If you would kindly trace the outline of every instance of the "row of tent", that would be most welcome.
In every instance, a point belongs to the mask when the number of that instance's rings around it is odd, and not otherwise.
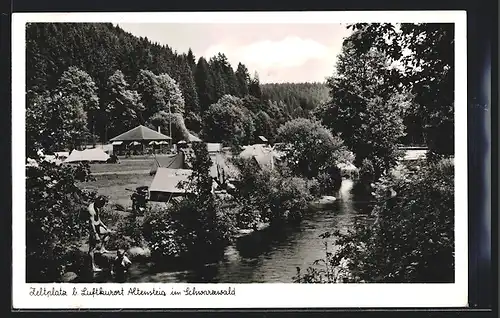
[[[170,199],[187,194],[189,191],[179,186],[179,182],[187,182],[192,173],[192,169],[185,169],[185,165],[179,165],[179,157],[184,163],[185,157],[190,155],[181,151],[178,155],[171,156],[170,163],[163,163],[162,167],[156,166],[154,170],[154,178],[149,189],[150,197],[150,201],[168,202]],[[219,144],[207,144],[212,162],[210,170],[210,174],[214,181],[214,190],[216,183],[225,183],[230,180],[237,178],[239,171],[229,160],[229,155],[222,152],[222,146]],[[260,167],[272,167],[274,160],[279,160],[283,154],[263,144],[254,145],[243,147],[240,157],[245,158],[253,158]]]

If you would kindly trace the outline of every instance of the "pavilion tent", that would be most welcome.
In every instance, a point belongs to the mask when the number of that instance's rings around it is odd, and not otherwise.
[[[137,146],[141,145],[144,152],[144,147],[154,142],[158,144],[169,144],[169,142],[172,138],[154,130],[142,125],[136,127],[115,137],[110,140],[112,144],[118,147],[123,146],[123,143],[127,144],[131,146]]]
[[[136,127],[111,139],[110,142],[120,141],[127,142],[160,141],[164,141],[171,140],[171,137],[165,135],[151,129],[142,125]]]

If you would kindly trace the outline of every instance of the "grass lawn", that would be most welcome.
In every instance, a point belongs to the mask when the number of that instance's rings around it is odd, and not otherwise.
[[[91,171],[93,173],[120,172],[122,173],[125,171],[140,171],[149,170],[156,164],[155,157],[151,156],[135,156],[131,158],[120,158],[120,163],[113,164],[111,163],[94,163],[90,165]],[[157,155],[156,159],[160,164],[162,166],[166,166],[170,161],[171,155]]]
[[[89,165],[92,173],[113,172],[131,171],[144,170],[150,170],[155,162],[153,158],[146,158],[142,159],[123,159],[119,161],[121,162],[117,164],[107,163],[98,163]]]
[[[134,190],[136,187],[143,186],[150,186],[153,179],[153,177],[148,174],[112,174],[108,175],[94,175],[95,181],[86,182],[80,184],[81,187],[87,189],[92,189],[97,190],[98,194],[108,196],[110,200],[109,205],[119,204],[127,208],[131,206],[131,201],[130,196],[133,192],[126,189]]]

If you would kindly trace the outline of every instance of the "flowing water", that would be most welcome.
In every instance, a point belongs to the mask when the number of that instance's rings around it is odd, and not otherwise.
[[[236,244],[227,248],[223,259],[217,263],[206,265],[200,269],[174,272],[155,272],[152,266],[145,264],[133,264],[129,271],[128,282],[148,282],[171,283],[177,282],[196,283],[206,282],[211,283],[291,283],[296,272],[296,268],[300,267],[303,271],[316,260],[325,257],[325,251],[324,240],[319,237],[322,233],[336,229],[347,230],[355,219],[370,219],[368,203],[358,200],[352,192],[353,182],[347,179],[342,182],[341,188],[336,196],[338,199],[329,210],[318,210],[307,214],[300,226],[286,227],[281,229],[269,228],[239,240]]]

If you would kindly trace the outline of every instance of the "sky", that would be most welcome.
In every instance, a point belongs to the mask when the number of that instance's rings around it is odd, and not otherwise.
[[[337,55],[341,49],[343,38],[351,34],[343,24],[238,24],[216,23],[204,24],[188,23],[170,23],[166,24],[150,23],[120,23],[119,27],[136,36],[146,37],[151,41],[166,45],[179,53],[186,53],[190,47],[196,58],[203,56],[208,59],[219,52],[224,53],[235,70],[239,61],[245,64],[252,76],[257,70],[261,83],[301,82],[324,82],[328,76],[332,76]]]

